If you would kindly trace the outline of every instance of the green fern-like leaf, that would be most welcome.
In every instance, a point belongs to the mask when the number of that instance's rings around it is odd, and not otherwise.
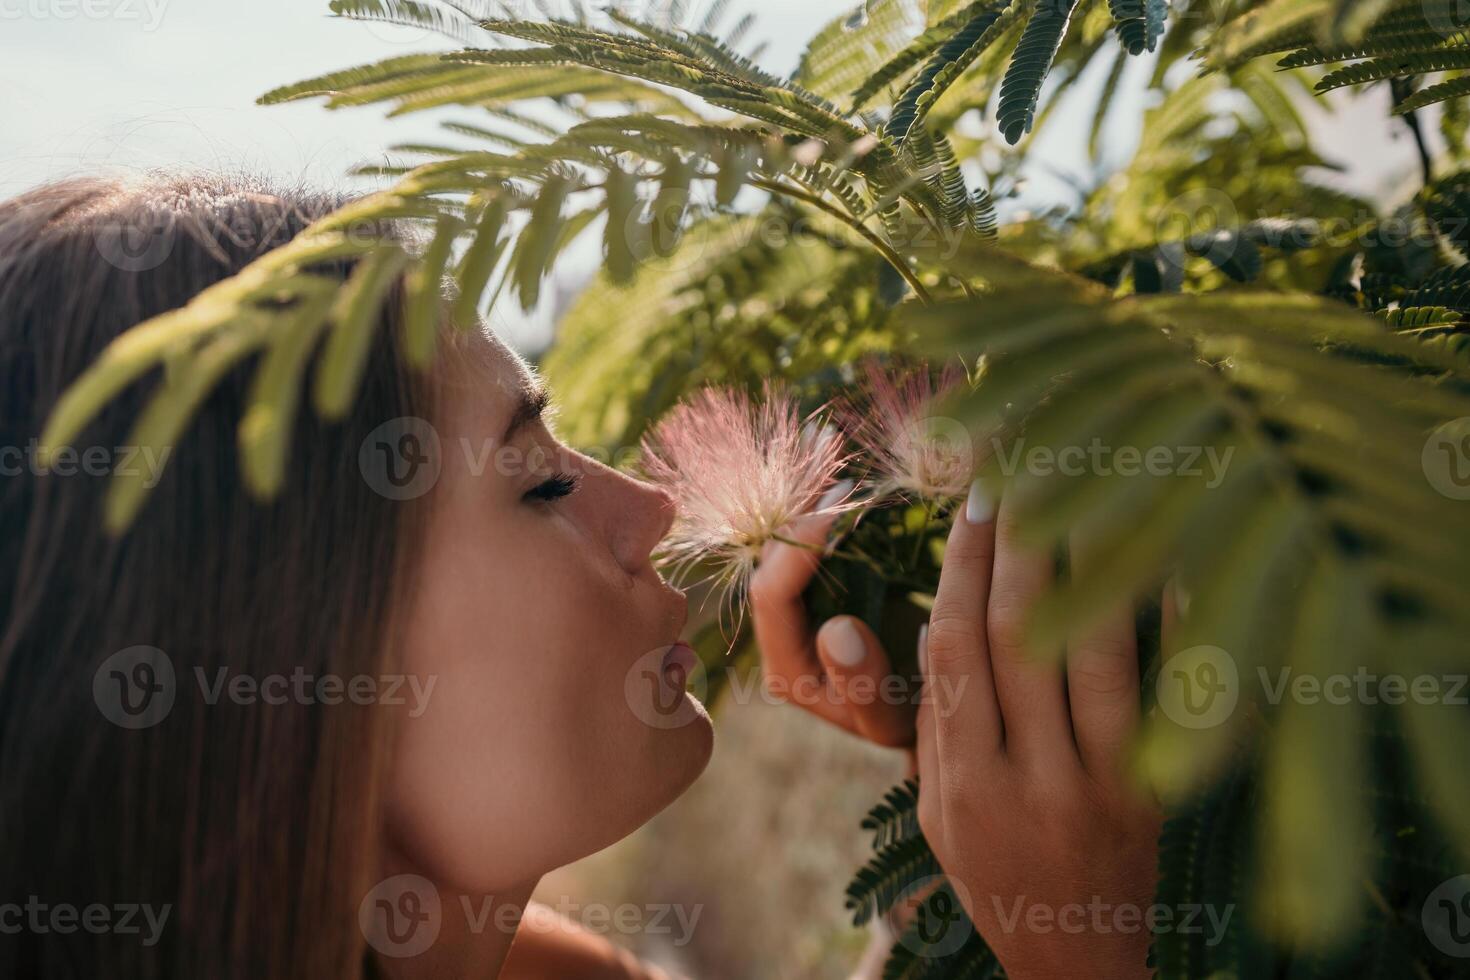
[[[1384,311],[1379,314],[1387,327],[1399,332],[1422,335],[1427,332],[1440,332],[1453,329],[1462,315],[1459,311],[1438,306],[1411,306]]]
[[[794,77],[805,89],[835,99],[857,87],[872,84],[873,73],[891,61],[893,56],[912,47],[912,33],[917,23],[922,23],[924,4],[915,0],[864,0],[861,23],[855,23],[850,13],[838,15],[813,37],[806,49]]]
[[[911,893],[916,885],[939,874],[940,868],[926,840],[921,835],[900,840],[880,848],[874,857],[857,872],[846,890],[846,907],[853,912],[854,925],[862,926],[875,915],[886,911],[902,898]]]
[[[1197,977],[1265,975],[1251,971],[1242,936],[1244,925],[1239,916],[1248,868],[1253,791],[1248,781],[1236,774],[1209,794],[1178,809],[1166,822],[1160,838],[1159,877],[1155,902],[1171,910],[1198,909],[1221,919],[1228,915],[1235,921],[1222,937],[1210,931],[1162,928],[1155,933],[1151,956],[1159,980],[1186,980]]]
[[[1316,91],[1324,92],[1352,85],[1360,85],[1368,82],[1455,69],[1470,68],[1470,50],[1437,50],[1375,59],[1351,65],[1327,74],[1316,83]]]
[[[1025,28],[1001,84],[997,121],[1000,129],[1007,142],[1014,144],[1031,129],[1042,83],[1051,66],[1076,6],[1075,0],[1048,0],[1039,4]]]
[[[892,947],[883,967],[882,980],[996,980],[1006,975],[998,959],[985,943],[964,912],[951,886],[946,882],[919,902],[912,919]],[[955,939],[962,939],[957,948],[954,944]]]
[[[852,94],[852,106],[856,110],[871,102],[879,93],[896,83],[922,62],[930,58],[953,37],[971,23],[977,14],[995,6],[995,0],[975,0],[960,10],[945,17],[927,28],[905,47],[897,52],[885,63],[872,72]]]
[[[358,388],[366,365],[382,305],[388,292],[410,258],[402,249],[383,248],[368,255],[361,261],[336,299],[331,318],[333,322],[315,378],[314,403],[319,414],[326,418],[341,418],[347,413]]]
[[[1168,7],[1167,0],[1109,0],[1109,8],[1113,18],[1115,33],[1127,54],[1137,55],[1147,51],[1153,51],[1162,32]]]
[[[1449,241],[1465,255],[1470,255],[1470,171],[1462,171],[1442,178],[1426,189],[1424,193],[1424,211],[1439,233]]]
[[[1331,0],[1269,0],[1221,27],[1209,38],[1206,48],[1207,63],[1214,68],[1228,69],[1241,65],[1255,57],[1305,46],[1313,43],[1315,25],[1332,10]]]
[[[1394,106],[1393,113],[1402,115],[1425,107],[1470,95],[1470,76],[1462,76],[1433,85],[1428,86],[1401,100]]]
[[[466,331],[478,323],[480,300],[491,279],[509,241],[500,236],[509,213],[508,201],[505,194],[492,192],[486,201],[485,194],[470,207],[472,211],[478,209],[478,219],[473,240],[464,251],[454,275],[457,295],[452,317],[456,326]]]
[[[574,182],[571,178],[554,174],[544,182],[531,213],[531,219],[526,231],[518,238],[511,259],[516,290],[524,307],[531,308],[538,301],[541,282],[548,270],[548,264],[554,253],[565,218],[563,211],[564,202],[573,189]]]
[[[941,44],[896,103],[884,131],[900,142],[908,137],[912,128],[949,86],[955,83],[963,73],[998,35],[997,26],[1005,23],[1003,16],[1011,7],[1011,0],[999,0],[994,4],[974,5],[967,20]]]
[[[418,2],[414,0],[330,0],[329,9],[336,15],[353,19],[428,29],[464,43],[469,43],[473,35],[474,23],[457,10],[431,3]]]
[[[1470,313],[1470,266],[1453,266],[1437,271],[1404,296],[1400,304],[1404,307],[1446,307],[1462,313]]]
[[[1428,29],[1396,36],[1376,37],[1352,44],[1324,47],[1312,45],[1284,57],[1277,63],[1277,67],[1284,69],[1326,64],[1330,62],[1387,56],[1400,56],[1432,52],[1446,47],[1447,40],[1441,32]]]
[[[918,791],[918,782],[915,776],[888,790],[883,799],[871,809],[861,822],[862,829],[874,833],[873,846],[877,849],[911,838],[919,833],[917,813]]]

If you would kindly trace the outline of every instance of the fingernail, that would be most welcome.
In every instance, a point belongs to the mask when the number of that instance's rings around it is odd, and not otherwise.
[[[1176,575],[1173,581],[1173,590],[1176,613],[1180,616],[1187,616],[1191,598],[1190,594],[1184,587],[1180,578]]]
[[[856,667],[864,660],[867,654],[866,643],[852,620],[844,617],[836,620],[833,625],[825,630],[825,645],[829,657],[839,665],[847,667]]]
[[[921,675],[928,675],[927,643],[929,624],[926,622],[920,625],[917,642],[917,663]]]
[[[851,479],[842,479],[834,484],[819,498],[815,510],[821,510],[836,505],[847,497],[851,492],[856,483]]]
[[[994,505],[984,488],[980,480],[975,480],[971,485],[966,503],[965,512],[966,520],[972,524],[980,524],[990,521],[994,515]]]
[[[852,491],[855,486],[855,481],[848,479],[843,479],[834,484],[819,498],[816,509],[819,511],[825,508],[834,506],[843,501]],[[824,556],[831,556],[835,551],[839,542],[839,536],[833,533],[829,527],[823,552]]]

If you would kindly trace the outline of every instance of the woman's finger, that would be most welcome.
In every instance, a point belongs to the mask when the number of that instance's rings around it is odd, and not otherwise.
[[[915,720],[915,764],[921,787],[927,785],[932,793],[937,793],[941,785],[939,770],[935,706],[930,690],[930,675],[927,652],[927,636],[930,628],[926,622],[920,629],[917,645],[917,662],[923,686]],[[926,801],[924,805],[933,805]]]
[[[1099,779],[1109,779],[1121,774],[1124,752],[1139,723],[1140,709],[1137,637],[1132,606],[1124,601],[1094,625],[1069,639],[1067,666],[1067,687],[1074,737],[1085,768]],[[1080,533],[1071,535],[1071,562],[1074,575],[1084,574],[1095,565],[1098,541]]]
[[[824,623],[816,635],[818,655],[826,671],[832,695],[840,703],[848,705],[848,717],[859,734],[878,745],[899,747],[912,744],[914,737],[914,707],[904,691],[890,681],[890,661],[879,639],[867,625],[854,616],[837,616]]]
[[[944,783],[940,770],[938,746],[937,718],[934,703],[927,693],[929,677],[928,663],[925,651],[928,624],[921,628],[918,643],[919,673],[924,679],[925,692],[921,698],[916,717],[915,772],[919,782],[918,817],[921,828],[928,839],[932,849],[942,846],[943,798],[941,794]]]
[[[1004,736],[987,647],[985,613],[990,590],[994,552],[994,508],[978,480],[971,488],[964,510],[956,516],[949,535],[927,632],[926,696],[939,758],[953,757],[982,762],[991,757],[998,760]]]
[[[833,704],[821,680],[821,668],[802,596],[821,561],[821,550],[836,516],[830,514],[797,519],[784,535],[806,546],[771,541],[765,548],[748,592],[754,632],[769,689],[843,727],[854,731],[845,706]],[[839,484],[828,492],[845,494],[851,487]]]
[[[1077,761],[1064,685],[1061,658],[1032,657],[1025,638],[1028,619],[1037,599],[1054,578],[1054,558],[1049,552],[1035,550],[1021,541],[1014,508],[1002,500],[995,527],[995,552],[993,582],[988,598],[987,631],[996,694],[1004,727],[1007,756],[1049,769]]]

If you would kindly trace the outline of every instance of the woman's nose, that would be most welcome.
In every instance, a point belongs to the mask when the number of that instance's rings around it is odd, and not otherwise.
[[[663,488],[644,482],[612,469],[604,469],[603,474],[609,490],[604,498],[606,531],[609,547],[619,565],[632,576],[650,567],[650,556],[667,534],[676,515],[676,505],[673,496]]]
[[[624,567],[634,572],[647,565],[653,552],[668,533],[676,514],[675,500],[669,492],[659,487],[626,476],[636,503],[628,509],[632,516],[626,542],[627,553],[623,561]]]

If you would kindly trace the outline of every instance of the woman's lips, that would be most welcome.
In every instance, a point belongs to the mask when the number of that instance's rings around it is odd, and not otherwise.
[[[689,676],[699,663],[696,652],[687,644],[679,640],[671,645],[665,653],[662,660],[662,674],[672,688],[682,692]]]

